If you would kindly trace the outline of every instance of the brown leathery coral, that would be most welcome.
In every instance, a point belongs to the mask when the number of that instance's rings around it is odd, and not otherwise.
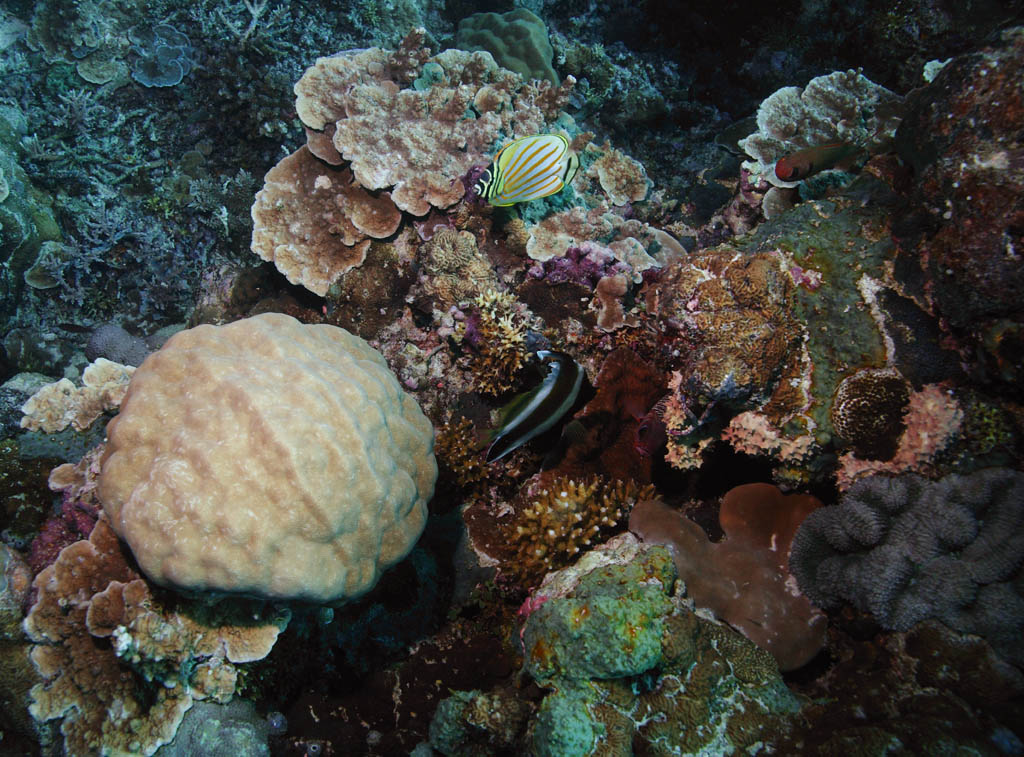
[[[254,226],[251,249],[263,259],[272,262],[292,283],[299,284],[322,296],[345,271],[364,262],[371,238],[383,238],[395,233],[401,221],[401,214],[391,201],[387,192],[375,196],[353,182],[351,169],[325,164],[303,146],[280,162],[266,174],[263,190],[257,193],[252,209]]]
[[[250,612],[239,615],[235,609],[194,607],[190,612],[166,612],[156,603],[149,587],[128,563],[116,536],[105,519],[100,519],[89,538],[64,548],[56,562],[42,571],[33,582],[38,597],[23,625],[34,646],[30,656],[43,681],[32,688],[30,712],[40,722],[63,716],[64,745],[68,754],[118,753],[152,754],[160,745],[170,741],[194,699],[212,698],[225,702],[233,696],[237,675],[235,663],[259,659],[269,653],[288,616],[266,621]]]

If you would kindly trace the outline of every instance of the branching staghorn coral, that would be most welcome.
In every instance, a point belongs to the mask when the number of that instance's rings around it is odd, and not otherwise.
[[[516,555],[511,564],[513,571],[526,582],[536,579],[548,572],[567,565],[623,523],[635,502],[654,496],[654,486],[639,487],[634,481],[608,481],[599,476],[577,481],[560,476],[528,498],[529,504],[518,513],[510,527],[510,539],[515,545]]]
[[[475,388],[482,393],[497,395],[509,390],[514,386],[520,370],[524,366],[528,354],[526,346],[526,323],[523,315],[515,306],[515,299],[511,294],[490,289],[472,300],[479,311],[480,318],[477,348],[478,352],[472,367]]]

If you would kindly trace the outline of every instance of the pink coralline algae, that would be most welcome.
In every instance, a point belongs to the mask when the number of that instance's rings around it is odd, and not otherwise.
[[[49,478],[50,490],[62,492],[62,499],[59,512],[46,521],[31,545],[28,560],[34,575],[53,563],[63,548],[76,541],[88,538],[96,523],[99,511],[99,504],[95,497],[95,480],[99,470],[98,462],[103,450],[102,446],[91,451],[77,464],[63,464],[52,471]]]

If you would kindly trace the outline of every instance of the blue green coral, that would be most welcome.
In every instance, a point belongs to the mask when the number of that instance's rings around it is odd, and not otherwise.
[[[754,746],[780,718],[799,709],[796,699],[783,684],[772,657],[727,627],[699,617],[675,594],[676,569],[667,549],[641,544],[627,533],[586,554],[573,566],[549,575],[524,605],[523,612],[529,612],[522,631],[525,659],[523,670],[549,691],[521,738],[520,751],[564,757],[595,755],[630,755],[635,742],[657,754],[726,753]],[[442,746],[435,734],[468,733],[458,719],[465,709],[442,704],[431,727],[432,745],[446,754],[477,754],[468,741]]]

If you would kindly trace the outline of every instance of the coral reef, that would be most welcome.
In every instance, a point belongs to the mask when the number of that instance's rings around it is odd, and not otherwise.
[[[1024,564],[1024,473],[995,468],[966,475],[951,475],[934,482],[914,475],[868,477],[854,484],[836,506],[823,508],[808,516],[795,535],[789,565],[803,592],[820,606],[832,608],[844,600],[872,613],[884,627],[902,631],[927,618],[935,618],[955,630],[984,637],[995,649],[1019,665],[1024,663],[1019,642],[1024,622],[1024,597],[1019,590],[1021,569]]]
[[[56,562],[41,572],[33,583],[37,598],[24,622],[25,633],[35,643],[30,656],[44,681],[32,687],[30,713],[40,722],[63,717],[64,747],[70,755],[113,751],[149,754],[171,740],[193,700],[210,697],[226,703],[234,692],[237,676],[235,664],[265,657],[287,621],[287,615],[268,620],[248,608],[232,611],[199,607],[171,612],[160,607],[146,583],[130,567],[108,522],[100,520],[89,538],[64,548]],[[109,638],[110,644],[96,641]]]
[[[221,327],[203,326],[177,333],[135,373],[119,415],[109,424],[98,493],[115,530],[128,542],[143,571],[154,581],[187,590],[237,593],[325,602],[351,598],[372,588],[382,570],[401,559],[421,535],[436,475],[432,427],[412,397],[403,391],[380,355],[361,339],[330,325],[303,325],[284,314],[264,314]]]
[[[117,324],[104,324],[97,328],[91,335],[85,347],[86,358],[91,362],[101,358],[124,365],[138,367],[151,350],[145,339],[133,335]]]
[[[834,398],[831,413],[833,427],[837,435],[851,446],[858,457],[872,459],[887,460],[892,458],[905,428],[903,415],[910,399],[909,387],[905,379],[894,371],[883,369],[867,369],[848,377],[841,382]]]
[[[873,151],[883,149],[891,140],[900,122],[902,97],[871,81],[858,71],[839,71],[812,79],[804,88],[786,87],[775,92],[762,102],[757,112],[757,132],[740,141],[738,146],[755,160],[742,164],[755,177],[762,177],[774,186],[794,187],[800,182],[786,181],[775,175],[774,163],[788,154],[800,149],[838,142],[845,142]]]
[[[567,565],[611,533],[625,525],[626,517],[636,502],[653,496],[655,490],[650,486],[640,487],[631,481],[607,481],[599,477],[578,481],[559,477],[545,483],[527,484],[520,497],[527,502],[519,505],[506,527],[515,555],[508,564],[510,570],[524,583],[538,580],[546,573]]]
[[[549,691],[531,718],[527,731],[518,735],[519,750],[541,755],[631,754],[633,746],[683,752],[721,752],[753,745],[798,704],[783,685],[771,657],[725,627],[700,618],[671,595],[676,574],[669,554],[660,547],[643,546],[627,533],[588,553],[574,566],[549,575],[522,607],[525,618],[521,636],[525,652],[524,671]],[[474,718],[473,703],[482,702],[480,692],[458,692],[439,707],[430,731],[432,745],[446,754],[467,754],[487,743],[512,741],[508,732],[523,719],[523,709],[507,706],[508,720]],[[493,697],[500,703],[505,698],[497,691]]]
[[[499,138],[543,132],[565,102],[571,79],[562,87],[524,82],[518,75],[496,66],[488,55],[451,49],[431,57],[423,45],[424,29],[411,31],[394,53],[373,47],[319,59],[295,85],[297,112],[308,129],[307,147],[290,156],[268,174],[266,188],[253,209],[254,227],[253,249],[265,259],[272,259],[291,279],[321,294],[348,268],[361,262],[367,246],[347,228],[358,225],[355,214],[361,212],[372,217],[374,236],[389,236],[398,227],[402,211],[424,217],[433,208],[449,208],[465,195],[462,179],[474,164],[485,164]],[[319,212],[305,207],[305,197],[313,193]],[[388,190],[369,196],[366,191]]]
[[[424,271],[427,275],[423,285],[424,294],[431,299],[431,306],[442,310],[478,297],[497,288],[498,284],[497,276],[485,256],[480,252],[474,235],[468,231],[459,231],[449,228],[440,228],[423,246],[422,250]]]
[[[498,395],[514,387],[527,360],[528,353],[526,343],[526,316],[511,294],[490,289],[474,297],[473,303],[480,314],[476,332],[466,337],[477,349],[472,361],[472,372],[475,389],[486,394]]]
[[[901,249],[898,276],[908,288],[929,302],[935,313],[945,319],[964,350],[984,356],[974,371],[979,379],[1019,389],[1022,312],[1019,293],[1024,285],[1024,270],[1016,258],[1024,212],[1024,164],[1021,126],[1024,122],[1024,110],[1013,71],[1024,64],[1024,29],[1007,29],[982,50],[958,57],[945,66],[931,83],[908,95],[905,121],[897,135],[898,152],[917,172],[910,212],[893,228]]]
[[[629,521],[630,530],[649,543],[665,545],[671,549],[681,579],[685,581],[687,593],[699,607],[706,607],[774,656],[783,671],[799,668],[813,658],[823,647],[826,618],[806,597],[793,590],[788,561],[790,546],[798,525],[822,503],[810,495],[785,495],[776,487],[765,484],[749,484],[731,489],[722,499],[719,521],[726,538],[716,543],[710,542],[702,529],[679,512],[656,500],[643,501],[634,508]]]
[[[477,13],[460,20],[456,34],[455,47],[471,52],[482,50],[489,52],[500,67],[513,71],[527,79],[538,79],[558,84],[558,77],[552,66],[553,52],[543,20],[526,8],[519,8],[503,13]]]
[[[838,488],[845,492],[857,479],[877,473],[899,474],[903,473],[934,474],[939,469],[938,464],[961,435],[964,412],[956,396],[939,385],[928,385],[910,395],[902,422],[906,428],[898,439],[896,449],[889,459],[862,459],[853,451],[840,456],[836,479]]]
[[[117,408],[122,402],[135,369],[129,365],[122,365],[103,358],[98,358],[83,370],[81,387],[77,387],[67,378],[43,387],[30,397],[22,407],[23,417],[20,424],[23,428],[53,433],[71,426],[78,431],[87,430],[104,412]]]
[[[263,189],[257,194],[252,209],[253,227],[252,250],[263,259],[272,262],[293,283],[299,284],[322,296],[345,271],[364,262],[371,239],[387,237],[397,231],[402,215],[391,202],[389,193],[374,195],[353,182],[351,170],[325,164],[304,146],[280,162],[265,176]]]

